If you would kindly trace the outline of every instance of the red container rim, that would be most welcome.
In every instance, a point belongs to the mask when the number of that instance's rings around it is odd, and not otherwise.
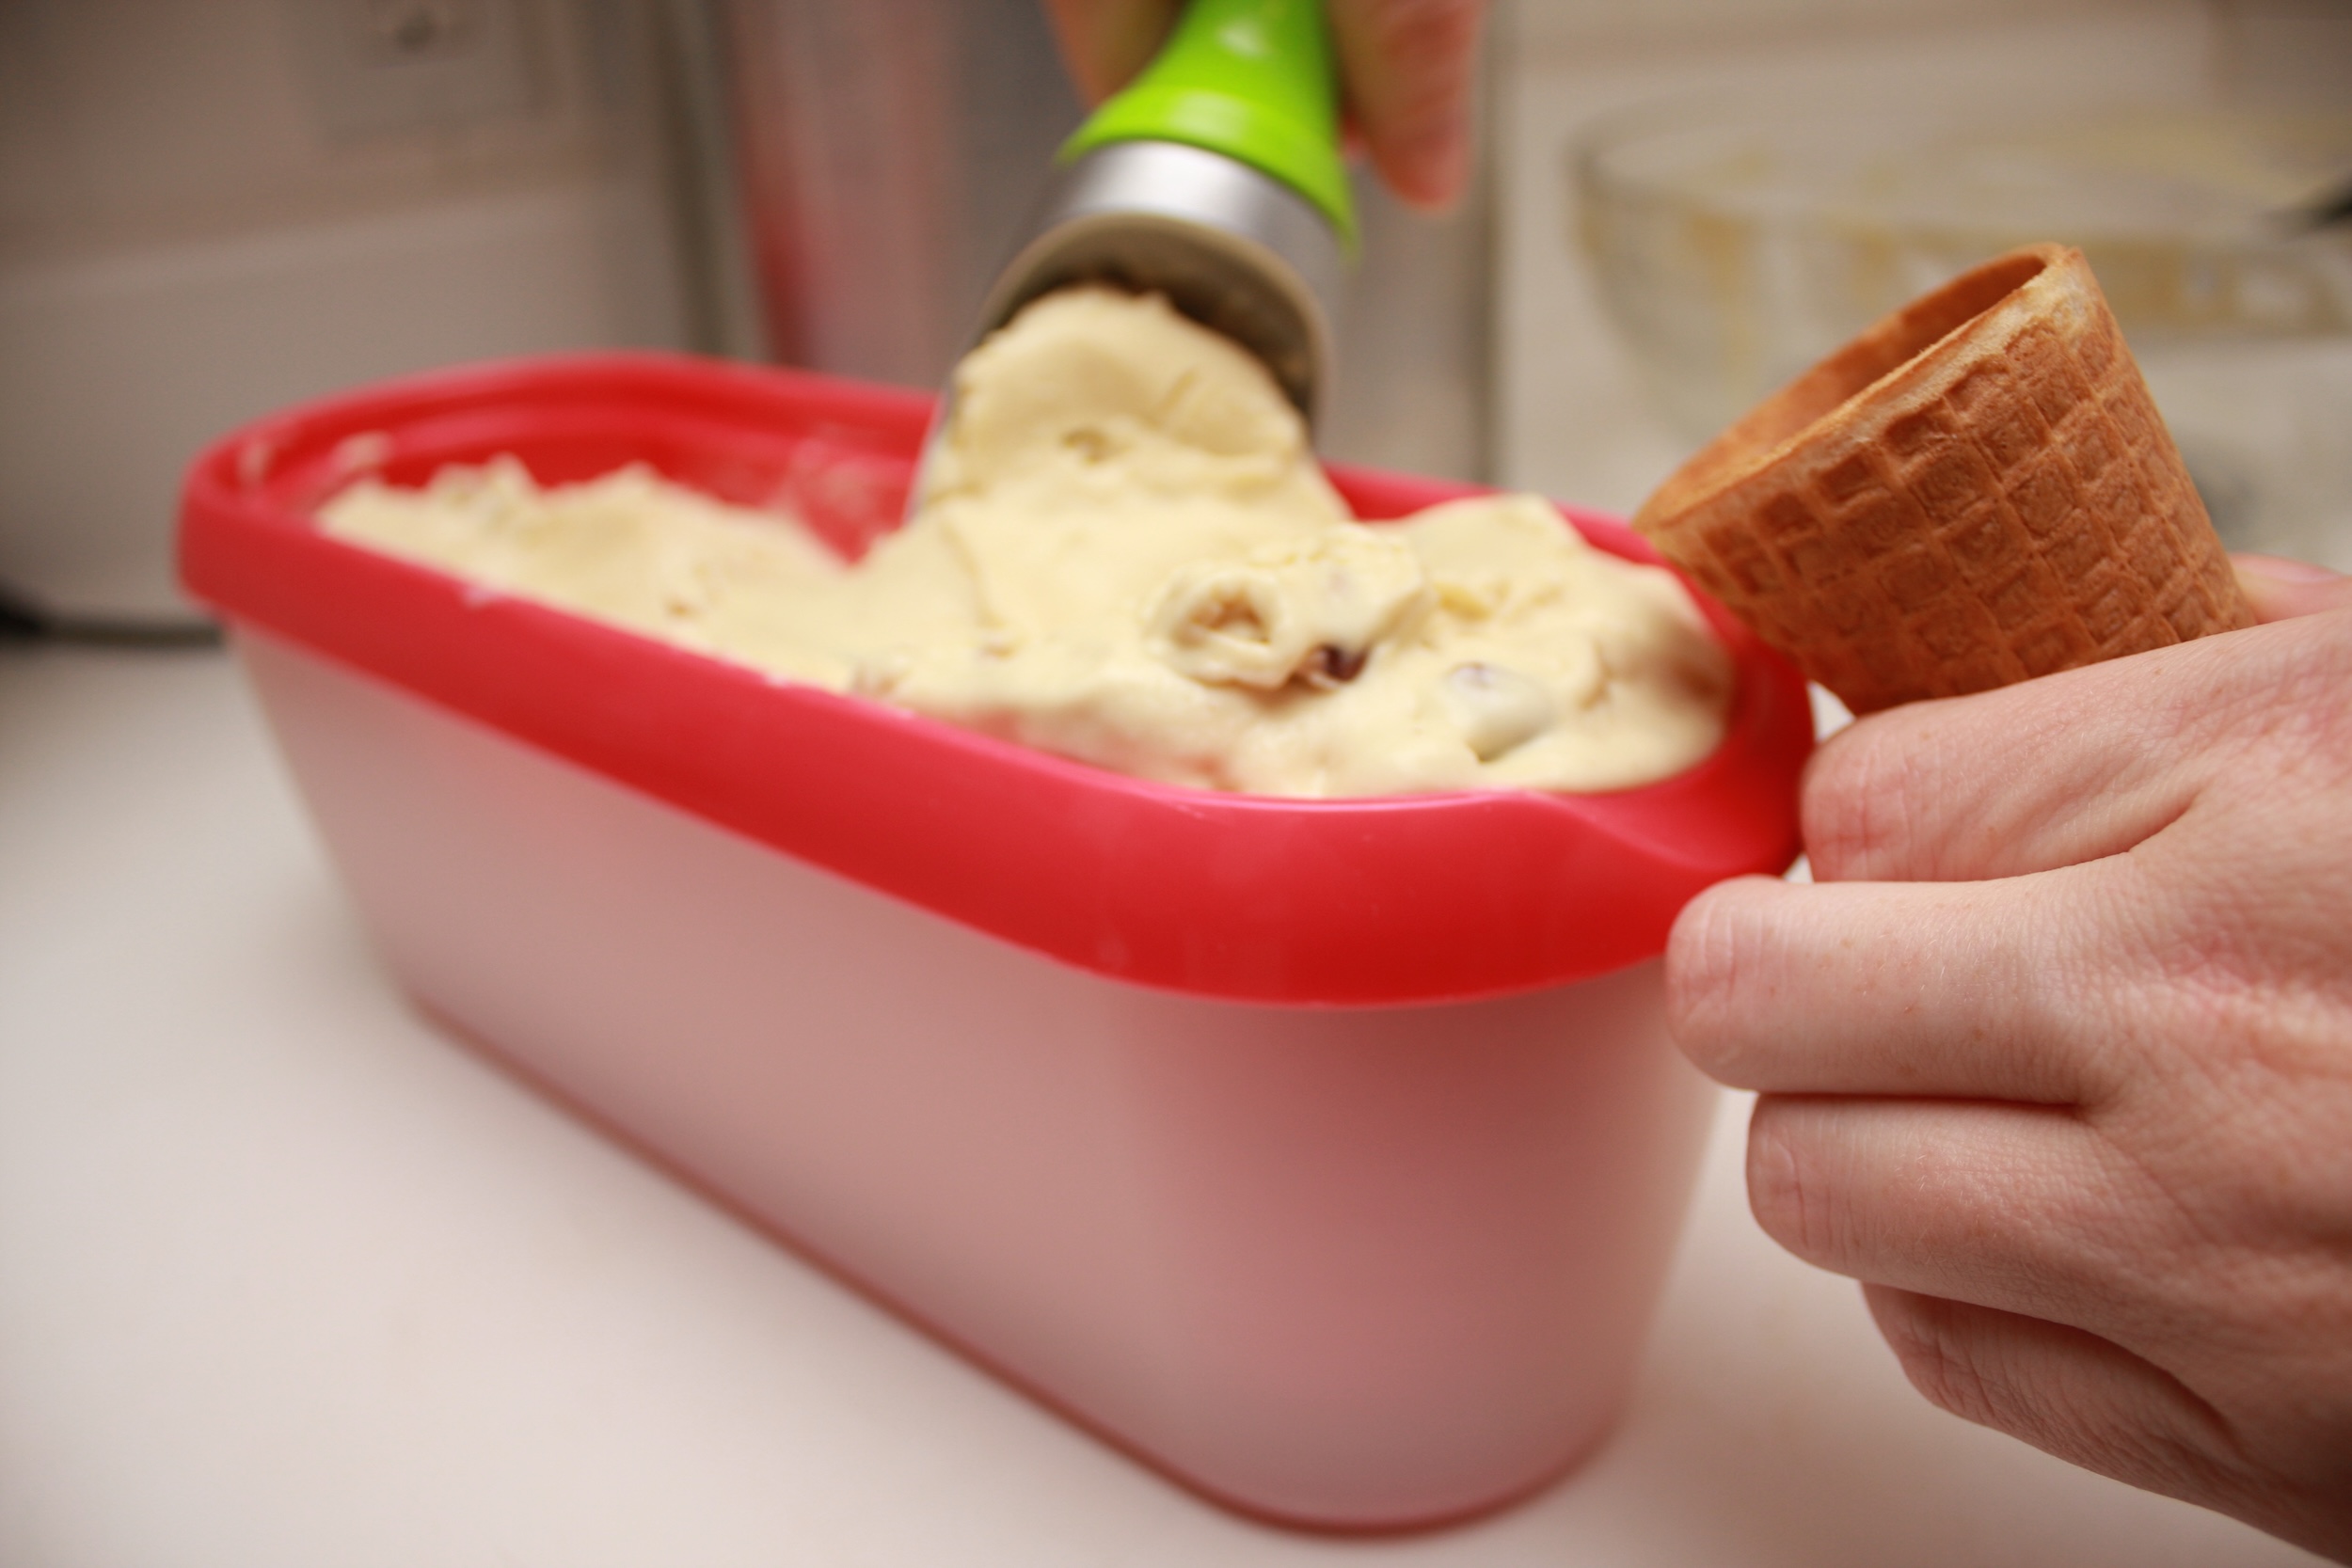
[[[1657,956],[1682,904],[1717,879],[1786,869],[1797,854],[1796,797],[1813,727],[1803,678],[1694,588],[1738,666],[1739,691],[1723,745],[1685,773],[1638,789],[1586,795],[1489,791],[1311,801],[1211,792],[1135,779],[688,651],[328,537],[312,521],[318,505],[361,472],[419,484],[439,467],[513,453],[543,483],[577,482],[635,461],[737,505],[791,509],[852,554],[896,524],[932,404],[928,395],[793,372],[655,354],[596,354],[472,366],[362,388],[255,420],[204,451],[184,482],[180,546],[183,584],[234,625],[263,630],[750,839],[1021,947],[1114,979],[1209,998],[1288,1006],[1391,1006],[1462,1001],[1575,981]],[[1467,485],[1341,467],[1331,477],[1359,517],[1385,519],[1480,491]],[[1595,545],[1625,559],[1658,563],[1648,545],[1615,519],[1568,507],[1563,515]]]

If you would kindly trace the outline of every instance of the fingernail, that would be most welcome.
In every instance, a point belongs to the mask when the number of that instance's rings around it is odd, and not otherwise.
[[[2332,582],[2341,579],[2344,575],[2323,565],[2280,557],[2257,554],[2237,554],[2233,557],[2233,564],[2241,573],[2280,583],[2300,585]]]

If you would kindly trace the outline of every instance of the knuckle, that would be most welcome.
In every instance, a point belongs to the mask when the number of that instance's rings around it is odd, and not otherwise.
[[[1474,41],[1486,0],[1359,0],[1357,8],[1375,45],[1402,58],[1432,55],[1443,59],[1466,55]]]
[[[1947,1303],[1905,1295],[1873,1303],[1880,1330],[1914,1389],[1939,1409],[1983,1426],[2005,1427],[2009,1402],[1977,1353],[1977,1340],[1961,1330],[1958,1316]]]
[[[1864,721],[1836,736],[1816,753],[1806,768],[1802,786],[1802,835],[1818,880],[1867,879],[1887,876],[1893,869],[1894,850],[1905,839],[1909,814],[1906,805],[1916,770],[1912,746],[1903,731],[1890,723]]]
[[[1761,1227],[1781,1246],[1810,1263],[1842,1272],[1849,1249],[1845,1201],[1836,1182],[1813,1155],[1786,1101],[1769,1096],[1758,1101],[1750,1126],[1746,1175],[1751,1210]]]
[[[1749,965],[1744,958],[1746,921],[1740,915],[1738,883],[1724,883],[1702,893],[1682,910],[1670,934],[1664,964],[1668,1031],[1676,1042],[1699,1068],[1720,1077],[1736,1069],[1738,1044],[1732,1026],[1741,1014],[1736,1001]]]
[[[1374,101],[1358,106],[1374,110],[1381,120],[1417,128],[1454,115],[1468,93],[1476,43],[1486,6],[1485,0],[1360,0],[1335,17],[1343,30],[1355,33],[1371,63],[1368,74],[1357,73],[1350,89]]]

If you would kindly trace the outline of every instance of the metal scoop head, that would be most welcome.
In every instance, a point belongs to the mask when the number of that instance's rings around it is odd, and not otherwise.
[[[1333,306],[1343,276],[1343,250],[1328,220],[1289,187],[1240,161],[1172,141],[1127,141],[1098,147],[1066,167],[1055,183],[1031,238],[1000,276],[982,309],[978,337],[994,331],[1040,295],[1075,284],[1098,284],[1165,295],[1180,312],[1234,340],[1263,362],[1293,403],[1312,421],[1331,374]]]

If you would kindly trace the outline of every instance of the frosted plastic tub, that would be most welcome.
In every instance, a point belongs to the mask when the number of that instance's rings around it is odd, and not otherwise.
[[[441,465],[513,451],[548,483],[642,461],[732,502],[791,506],[850,552],[894,524],[930,406],[918,396],[782,372],[628,355],[495,366],[369,389],[258,422],[212,448],[191,470],[183,515],[183,580],[224,616],[304,796],[391,973],[420,1005],[1051,1405],[1202,1492],[1260,1515],[1343,1528],[1430,1524],[1508,1501],[1573,1465],[1603,1437],[1623,1402],[1685,1205],[1709,1096],[1662,1039],[1658,957],[1674,912],[1703,885],[1793,858],[1795,782],[1812,734],[1798,677],[1720,615],[1741,673],[1731,736],[1713,757],[1675,781],[1609,796],[1466,795],[1313,803],[1204,794],[1124,778],[684,652],[326,538],[309,521],[317,502],[361,469],[417,483]],[[1464,491],[1427,481],[1337,474],[1360,515],[1388,517]],[[1651,559],[1619,525],[1569,514],[1603,548]]]

